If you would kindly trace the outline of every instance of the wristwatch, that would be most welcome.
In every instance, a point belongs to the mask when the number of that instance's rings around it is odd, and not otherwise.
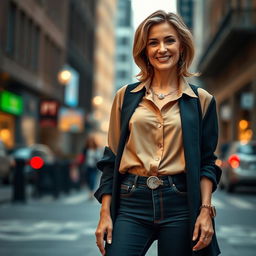
[[[211,205],[202,204],[200,208],[200,210],[203,208],[208,208],[210,212],[211,217],[214,218],[216,215],[216,210],[215,206]]]

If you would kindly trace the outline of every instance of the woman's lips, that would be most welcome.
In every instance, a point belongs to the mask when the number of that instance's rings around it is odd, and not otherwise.
[[[162,62],[166,62],[172,57],[170,56],[164,56],[160,57],[157,57],[157,60],[162,63]]]

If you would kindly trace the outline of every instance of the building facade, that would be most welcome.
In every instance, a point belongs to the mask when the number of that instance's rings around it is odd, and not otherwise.
[[[193,29],[193,20],[194,4],[192,4],[196,1],[192,0],[177,0],[177,10],[178,14],[182,17],[186,25],[191,29]]]
[[[97,1],[93,0],[69,0],[68,16],[67,37],[66,43],[67,47],[65,67],[71,72],[71,82],[65,86],[64,101],[65,106],[62,112],[67,114],[63,117],[64,123],[64,127],[58,127],[62,130],[61,137],[62,144],[61,147],[66,153],[71,152],[78,152],[84,145],[85,139],[89,126],[86,116],[91,112],[92,108],[93,81],[94,71],[94,48],[95,42],[94,38],[96,17],[95,16],[95,12]],[[79,119],[77,125],[72,124],[75,115]],[[69,123],[69,127],[65,127],[65,123]]]
[[[96,10],[96,23],[97,29],[95,33],[95,41],[94,64],[94,77],[93,100],[93,109],[92,113],[90,117],[92,123],[95,122],[93,129],[98,131],[99,140],[102,146],[107,143],[107,134],[109,123],[110,110],[112,105],[113,97],[115,89],[115,21],[117,4],[115,0],[98,0]]]
[[[68,153],[74,153],[74,148],[70,142],[76,137],[82,136],[85,128],[81,126],[81,131],[77,132],[77,127],[71,124],[72,130],[68,129],[64,131],[59,127],[59,118],[60,110],[64,107],[75,112],[77,108],[82,109],[84,113],[89,112],[91,108],[91,102],[93,82],[93,52],[95,24],[94,18],[96,1],[78,0],[65,0],[61,1],[43,0],[3,0],[0,4],[0,139],[4,141],[9,149],[19,145],[28,145],[36,143],[42,143],[57,151],[61,148]],[[77,77],[76,81],[73,80],[72,85],[76,84],[77,95],[76,103],[70,104],[66,101],[67,87],[61,85],[58,76],[59,72],[68,65]],[[71,122],[69,117],[64,124]]]
[[[204,33],[200,40],[201,54],[197,57],[198,69],[202,74],[200,78],[204,87],[216,97],[218,105],[220,132],[220,144],[238,140],[251,140],[256,138],[256,80],[255,76],[256,70],[256,0],[238,1],[227,1],[223,0],[219,1],[203,1],[199,0],[195,2],[195,9],[194,18],[197,24],[204,24],[198,27]],[[200,10],[203,11],[203,15],[197,12]]]
[[[132,54],[133,36],[134,33],[132,25],[132,17],[131,0],[119,0],[117,6],[118,12],[117,10],[116,31],[116,65],[115,86],[116,90],[117,90],[124,85],[130,83],[133,79],[133,58]]]
[[[61,103],[63,96],[63,89],[58,83],[56,74],[65,60],[66,44],[66,28],[68,1],[64,0],[60,6],[54,1],[39,1],[31,0],[27,1],[13,0],[1,0],[0,17],[1,21],[0,34],[0,46],[1,50],[0,55],[0,77],[1,97],[0,130],[0,137],[10,149],[11,148],[20,144],[32,144],[44,139],[41,134],[39,114],[40,102],[44,99],[50,99]],[[52,133],[55,134],[57,129],[53,125]]]

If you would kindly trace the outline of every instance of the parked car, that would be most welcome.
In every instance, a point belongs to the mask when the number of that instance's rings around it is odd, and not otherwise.
[[[14,159],[19,160],[23,160],[27,163],[25,168],[27,174],[28,173],[38,169],[41,169],[44,165],[48,165],[54,163],[55,158],[53,153],[50,148],[46,145],[40,144],[35,144],[31,146],[26,146],[17,148],[13,150],[12,154],[11,154]]]
[[[26,183],[32,184],[34,188],[34,194],[40,193],[50,189],[50,190],[54,189],[55,182],[54,175],[54,167],[56,160],[54,154],[51,150],[47,145],[39,144],[33,144],[35,145],[21,147],[14,149],[11,155],[16,161],[17,166],[19,161],[24,167],[24,174],[26,178]]]
[[[225,188],[227,192],[231,193],[239,186],[256,186],[256,141],[245,142],[238,142],[233,142],[228,145],[228,147],[225,147],[225,152],[220,156],[221,161],[222,175],[220,183],[220,188]]]
[[[11,168],[11,159],[8,155],[6,148],[3,142],[0,139],[0,179],[1,179],[3,183],[5,183],[9,181],[10,172]]]

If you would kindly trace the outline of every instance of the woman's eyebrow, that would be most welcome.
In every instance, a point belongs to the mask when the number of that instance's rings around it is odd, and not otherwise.
[[[176,38],[175,37],[174,35],[169,35],[165,37],[163,38],[165,39],[172,38]],[[158,40],[158,38],[150,38],[147,40]]]

